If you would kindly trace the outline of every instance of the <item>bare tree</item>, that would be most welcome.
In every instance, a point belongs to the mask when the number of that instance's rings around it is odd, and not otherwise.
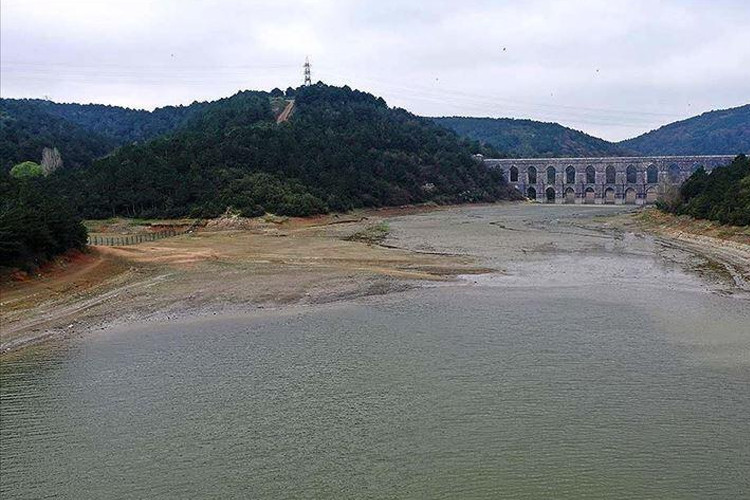
[[[57,148],[53,148],[53,149],[45,147],[42,153],[42,159],[41,164],[44,176],[46,176],[50,174],[59,168],[63,166],[63,161],[60,153]]]

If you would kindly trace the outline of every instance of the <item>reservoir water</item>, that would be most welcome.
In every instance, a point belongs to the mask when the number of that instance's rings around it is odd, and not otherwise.
[[[391,244],[420,251],[467,254],[499,272],[393,294],[331,304],[161,324],[147,323],[109,330],[10,357],[0,368],[0,483],[2,498],[153,498],[749,498],[750,490],[750,303],[746,294],[688,269],[697,258],[649,239],[606,227],[610,208],[524,206],[470,207],[393,219]]]

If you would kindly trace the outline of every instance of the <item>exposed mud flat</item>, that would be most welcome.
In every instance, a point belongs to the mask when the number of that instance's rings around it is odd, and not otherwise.
[[[86,259],[40,279],[3,285],[1,351],[8,351],[49,338],[82,335],[95,329],[138,321],[165,321],[179,318],[255,312],[260,309],[333,302],[365,296],[391,293],[470,275],[485,276],[464,279],[465,284],[492,283],[529,286],[602,285],[619,279],[626,283],[648,283],[655,267],[663,264],[689,270],[714,292],[732,294],[747,292],[750,279],[750,246],[736,236],[729,240],[686,232],[684,225],[677,233],[666,225],[649,223],[627,207],[552,206],[521,204],[504,205],[377,210],[338,216],[217,221],[194,233],[143,244],[119,247],[96,247]],[[621,269],[620,255],[640,256],[643,264],[633,269]],[[674,287],[686,277],[676,272]],[[129,224],[121,221],[112,225],[120,230]]]
[[[176,318],[247,312],[270,307],[324,303],[362,296],[402,291],[417,286],[417,282],[448,280],[460,274],[488,272],[470,258],[455,256],[424,255],[406,250],[396,250],[355,240],[351,236],[377,226],[390,214],[420,212],[425,208],[375,211],[352,215],[305,218],[278,218],[208,224],[204,230],[154,242],[118,247],[94,247],[89,257],[63,271],[54,272],[26,282],[7,282],[2,285],[2,332],[0,336],[0,350],[5,352],[51,338],[80,335],[95,329],[138,321],[162,321]],[[114,225],[119,232],[127,224],[120,222]]]

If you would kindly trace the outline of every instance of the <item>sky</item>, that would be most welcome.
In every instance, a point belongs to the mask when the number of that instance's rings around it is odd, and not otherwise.
[[[750,103],[750,0],[550,0],[546,1],[432,0],[296,0],[253,1],[131,0],[2,0],[0,7],[0,96],[46,98],[59,102],[100,103],[147,109],[226,97],[242,89],[265,90],[302,85],[304,57],[310,57],[313,81],[353,87],[384,97],[388,103],[425,116],[482,116],[523,118],[557,122],[608,140],[621,140],[706,111]]]

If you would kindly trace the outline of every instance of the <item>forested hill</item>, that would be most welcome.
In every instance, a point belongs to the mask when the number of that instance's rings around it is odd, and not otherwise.
[[[692,118],[672,123],[632,139],[620,142],[618,146],[635,151],[643,155],[699,155],[722,154],[750,154],[750,104],[739,107],[708,112]]]
[[[504,157],[585,157],[624,156],[630,154],[624,147],[612,143],[563,126],[559,124],[520,119],[502,118],[441,117],[432,119],[437,123],[454,131],[460,135],[497,148]]]
[[[488,201],[517,196],[498,175],[473,158],[472,153],[497,154],[427,120],[400,109],[389,108],[383,100],[363,92],[320,84],[297,89],[295,110],[288,122],[276,125],[269,92],[245,92],[205,105],[174,132],[143,144],[127,144],[109,156],[97,161],[86,172],[64,169],[57,177],[60,189],[85,217],[134,216],[144,217],[217,216],[230,206],[249,216],[268,211],[282,214],[301,215],[366,206],[398,205],[431,201],[438,203]]]
[[[16,164],[26,161],[40,162],[44,147],[55,147],[61,150],[66,166],[77,167],[90,165],[93,159],[104,155],[111,151],[118,143],[113,139],[86,129],[67,120],[44,111],[37,104],[24,100],[1,99],[0,107],[0,171],[7,172]]]
[[[24,161],[39,161],[44,147],[56,148],[60,151],[66,167],[78,168],[89,166],[94,159],[106,155],[120,145],[148,140],[170,132],[182,125],[191,117],[200,113],[207,103],[195,103],[189,106],[170,106],[156,109],[152,112],[97,104],[69,104],[37,99],[0,99],[0,156],[3,170],[9,170],[14,164]]]

